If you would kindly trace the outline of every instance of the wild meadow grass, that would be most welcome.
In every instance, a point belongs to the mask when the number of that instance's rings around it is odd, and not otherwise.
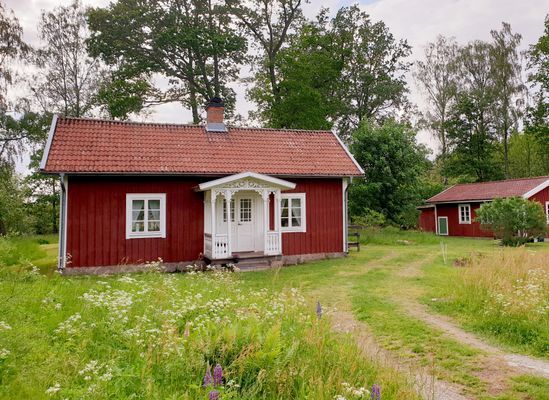
[[[392,370],[383,369],[363,358],[352,340],[332,333],[328,319],[316,315],[314,303],[310,304],[296,288],[275,290],[248,286],[237,274],[222,272],[175,274],[147,273],[121,276],[81,277],[46,276],[30,266],[3,266],[0,272],[0,398],[19,399],[214,399],[218,392],[221,399],[349,399],[370,398],[369,391],[375,383],[380,386],[383,399],[416,399],[416,395],[404,379]],[[213,376],[211,380],[205,372],[209,369]]]
[[[549,357],[549,253],[527,248],[513,249],[502,248],[489,252],[477,252],[458,261],[458,266],[452,266],[454,279],[439,288],[443,297],[440,301],[435,301],[431,304],[434,308],[462,319],[470,329],[484,333],[501,342],[522,351],[545,357]]]

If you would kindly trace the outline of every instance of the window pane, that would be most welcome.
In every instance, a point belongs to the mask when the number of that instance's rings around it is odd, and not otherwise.
[[[287,208],[288,206],[288,199],[282,199],[281,203],[281,207],[283,208]]]
[[[144,223],[142,222],[135,222],[133,223],[132,224],[132,232],[143,232],[144,230]]]
[[[252,200],[250,199],[240,199],[240,221],[243,222],[250,222],[252,219]]]
[[[299,208],[292,208],[291,213],[292,217],[300,217],[301,215],[301,209]]]
[[[297,218],[293,217],[292,220],[292,227],[300,227],[301,225],[301,218]]]
[[[148,215],[148,219],[151,220],[160,220],[160,213],[159,209],[158,211],[149,210]]]
[[[284,227],[288,227],[289,225],[289,220],[286,216],[286,218],[282,218],[281,222],[281,226]]]
[[[283,218],[287,218],[288,216],[288,210],[287,208],[283,208],[281,211],[281,217]]]
[[[301,206],[301,199],[299,198],[292,198],[291,201],[292,210],[294,208],[300,208]]]
[[[151,232],[156,232],[160,231],[160,221],[150,221],[149,219],[148,226],[148,231]]]
[[[144,219],[144,211],[132,211],[132,221],[143,221]]]
[[[143,210],[144,210],[144,200],[133,200],[132,203],[132,208],[134,211]]]
[[[159,210],[160,208],[160,200],[149,200],[148,203],[148,208],[154,210]]]

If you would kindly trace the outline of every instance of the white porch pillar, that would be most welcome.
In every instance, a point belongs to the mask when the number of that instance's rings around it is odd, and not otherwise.
[[[226,190],[223,195],[224,195],[224,200],[226,205],[227,227],[227,256],[231,258],[232,252],[232,233],[231,210],[231,201],[233,194],[230,190]]]
[[[264,254],[268,254],[268,242],[269,220],[269,197],[270,191],[266,189],[263,189],[262,193],[263,203],[264,233]]]
[[[275,206],[275,229],[278,235],[278,250],[279,254],[282,254],[282,243],[281,220],[281,191],[282,190],[278,189],[275,192],[275,202],[274,200]]]
[[[211,213],[211,232],[212,254],[212,258],[216,258],[217,256],[217,252],[216,229],[216,205],[217,191],[215,190],[211,190],[211,194],[210,199],[211,205],[210,209]]]

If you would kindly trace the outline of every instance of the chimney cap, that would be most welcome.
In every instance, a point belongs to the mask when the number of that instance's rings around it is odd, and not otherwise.
[[[206,108],[213,107],[224,107],[224,103],[222,99],[219,97],[212,97],[208,103],[206,107]]]

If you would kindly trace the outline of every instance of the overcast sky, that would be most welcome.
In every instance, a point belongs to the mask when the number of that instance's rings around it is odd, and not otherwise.
[[[549,11],[549,0],[363,0],[359,1],[335,0],[311,1],[303,6],[306,16],[313,17],[321,7],[328,7],[334,13],[338,8],[354,3],[359,3],[364,10],[368,12],[374,21],[383,20],[397,39],[405,38],[413,48],[412,60],[421,58],[424,44],[435,39],[438,34],[453,36],[461,43],[476,39],[490,39],[490,29],[499,29],[502,21],[509,22],[515,32],[521,33],[523,37],[522,46],[525,49],[539,38],[543,32],[544,17]],[[56,6],[69,4],[71,0],[5,0],[8,9],[13,9],[23,28],[25,39],[32,44],[37,44],[37,35],[36,29],[41,9],[49,10]],[[190,113],[178,104],[167,104],[156,108],[146,119],[159,122],[185,123],[191,120]],[[237,111],[245,116],[254,106],[245,99],[245,86],[238,83],[235,87],[237,94]],[[418,104],[422,103],[414,82],[409,78],[412,101]],[[423,131],[419,136],[419,140],[434,148],[435,144],[432,138]],[[110,0],[83,0],[84,5],[105,6]]]

